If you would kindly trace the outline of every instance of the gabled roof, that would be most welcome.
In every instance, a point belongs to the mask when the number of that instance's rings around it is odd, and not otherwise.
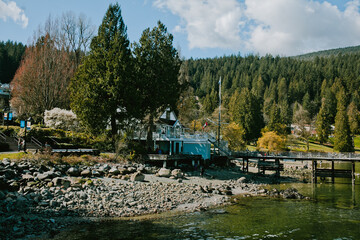
[[[171,111],[170,107],[169,109],[168,107],[160,117],[159,116],[158,123],[169,125],[172,126],[182,126],[177,117],[174,111]]]

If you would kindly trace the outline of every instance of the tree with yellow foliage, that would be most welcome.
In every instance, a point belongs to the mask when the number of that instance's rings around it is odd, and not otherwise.
[[[238,124],[234,122],[231,122],[223,131],[223,136],[226,141],[228,141],[229,145],[229,147],[231,150],[238,151],[244,150],[246,147],[246,142],[244,138],[245,134],[245,131],[243,127],[242,127]]]
[[[285,144],[286,140],[285,137],[283,137],[279,135],[275,132],[273,131],[268,131],[270,132],[266,132],[262,133],[262,137],[259,138],[257,144],[258,147],[261,148],[266,149],[270,152],[277,152],[284,151],[285,149]]]

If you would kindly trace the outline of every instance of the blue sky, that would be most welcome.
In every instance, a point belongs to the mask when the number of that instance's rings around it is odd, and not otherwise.
[[[360,45],[360,0],[259,0],[121,0],[116,2],[122,7],[122,14],[128,29],[128,35],[131,42],[138,41],[143,30],[148,27],[153,28],[158,20],[162,21],[174,36],[174,45],[185,58],[200,58],[213,57],[240,53],[241,55],[254,54],[264,55],[268,53],[283,56],[290,56],[309,52],[342,47]],[[11,40],[28,44],[39,26],[44,24],[49,15],[56,18],[69,11],[79,14],[85,14],[91,21],[97,29],[110,3],[115,3],[116,1],[106,0],[64,0],[60,1],[48,0],[0,0],[0,41]]]

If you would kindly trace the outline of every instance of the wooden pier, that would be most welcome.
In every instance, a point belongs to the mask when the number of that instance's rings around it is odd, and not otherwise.
[[[273,154],[254,152],[239,152],[233,157],[239,161],[242,159],[243,171],[248,172],[249,170],[249,161],[254,161],[257,163],[258,171],[259,172],[265,173],[266,170],[276,171],[276,173],[279,177],[280,172],[284,170],[284,165],[279,161],[308,161],[312,163],[312,179],[314,183],[317,183],[317,177],[330,177],[334,184],[335,178],[349,178],[352,180],[352,184],[355,184],[355,163],[358,162],[360,163],[360,155],[356,154],[348,153],[350,154],[336,153],[332,154],[326,153],[293,153]],[[351,170],[341,169],[335,169],[335,162],[351,163]],[[331,166],[330,168],[324,168],[318,167],[318,162],[329,162]]]

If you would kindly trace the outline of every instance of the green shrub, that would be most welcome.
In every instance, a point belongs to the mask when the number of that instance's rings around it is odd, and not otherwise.
[[[0,126],[0,131],[2,132],[8,136],[18,136],[18,135],[20,131],[20,127],[18,126]]]

